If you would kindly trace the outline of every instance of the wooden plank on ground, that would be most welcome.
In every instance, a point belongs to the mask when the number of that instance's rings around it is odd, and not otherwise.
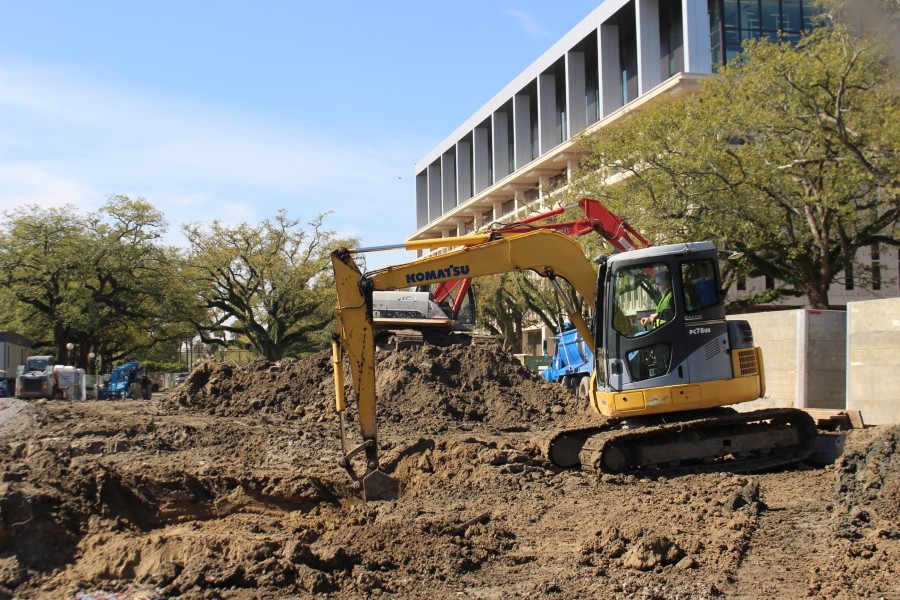
[[[805,411],[812,416],[815,421],[818,428],[825,430],[845,430],[857,428],[861,430],[864,426],[860,411],[852,410],[852,411],[837,409],[824,409],[806,408]]]

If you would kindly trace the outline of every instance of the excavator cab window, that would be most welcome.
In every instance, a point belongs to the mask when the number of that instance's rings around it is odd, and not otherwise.
[[[648,335],[668,328],[675,316],[676,306],[672,283],[672,272],[667,263],[653,262],[634,265],[616,270],[615,278],[612,325],[616,332],[633,342],[627,345],[631,347],[621,355],[627,367],[630,381],[638,381],[661,376],[669,372],[672,359],[672,345],[666,336]],[[640,343],[644,336],[648,336],[645,344]]]
[[[456,320],[462,325],[467,325],[471,326],[475,324],[476,315],[475,310],[475,303],[474,288],[470,287],[467,291],[457,315]]]
[[[628,352],[626,356],[626,362],[633,381],[638,381],[664,375],[669,372],[671,360],[671,345],[667,343],[658,343]]]
[[[468,285],[464,287],[465,290],[463,298],[458,298],[459,291],[459,287],[452,288],[450,295],[439,298],[439,305],[441,309],[448,317],[453,319],[461,326],[470,328],[475,325],[476,313],[476,304],[473,286]],[[438,284],[416,286],[416,291],[435,294],[438,290]],[[453,307],[459,300],[459,308],[456,314],[453,313]]]
[[[715,267],[711,259],[685,261],[681,263],[681,268],[686,310],[689,313],[700,311],[718,304],[719,298],[715,276]]]
[[[669,267],[664,263],[656,263],[621,269],[616,273],[613,325],[617,332],[629,338],[639,337],[654,329],[664,326],[671,321],[675,308]]]

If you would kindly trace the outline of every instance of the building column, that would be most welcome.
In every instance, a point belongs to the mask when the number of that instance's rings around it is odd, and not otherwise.
[[[477,194],[488,188],[492,183],[490,180],[490,164],[491,154],[489,146],[489,130],[485,127],[476,127],[473,131],[473,165],[474,187],[474,194]]]
[[[420,229],[429,223],[428,188],[428,180],[427,171],[416,176],[415,184],[416,188],[416,229]]]
[[[428,205],[429,217],[429,221],[433,221],[439,218],[443,214],[441,176],[441,170],[439,164],[436,162],[431,164],[427,167]]]
[[[568,129],[564,139],[570,139],[580,133],[587,125],[586,77],[584,52],[569,51],[566,55],[566,87],[567,91],[566,108],[568,114],[567,123]]]
[[[682,18],[684,53],[684,73],[703,74],[708,74],[712,72],[710,36],[710,25],[707,4],[707,0],[681,0],[682,6]]]
[[[467,140],[463,140],[456,143],[456,192],[458,204],[463,204],[473,196],[472,183],[472,144]]]
[[[454,209],[457,205],[455,167],[455,152],[447,152],[442,155],[440,160],[441,178],[442,183],[441,187],[442,209],[442,215]]]
[[[617,25],[602,25],[598,28],[599,76],[600,100],[601,106],[600,115],[603,119],[623,105],[623,97],[619,50],[619,33]]]
[[[531,98],[529,94],[516,94],[513,99],[513,110],[514,162],[514,166],[516,170],[521,168],[532,160],[531,155]]]
[[[660,63],[661,52],[660,47],[660,32],[658,0],[636,0],[636,7],[638,70],[638,94],[641,95],[647,92],[657,85],[662,82]]]
[[[492,117],[493,131],[493,164],[494,180],[490,183],[494,184],[500,181],[510,173],[509,166],[509,154],[508,123],[509,115],[505,112],[498,111],[493,113]]]
[[[546,73],[538,75],[538,105],[539,137],[538,142],[539,146],[538,155],[542,155],[560,143],[559,126],[557,119],[556,110],[557,101],[556,96],[556,75]]]

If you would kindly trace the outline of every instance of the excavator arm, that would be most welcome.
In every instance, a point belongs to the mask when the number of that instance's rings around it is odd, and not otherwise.
[[[531,270],[555,282],[558,277],[568,281],[589,306],[595,307],[596,272],[578,243],[563,234],[550,230],[535,230],[524,233],[494,233],[478,241],[471,238],[444,238],[441,245],[465,247],[447,253],[363,274],[353,259],[354,251],[347,249],[336,250],[332,255],[337,295],[336,324],[333,336],[333,364],[335,376],[336,409],[340,416],[343,457],[340,464],[360,486],[364,499],[376,499],[394,496],[398,490],[398,482],[381,471],[378,457],[372,293],[376,291],[396,290],[427,283],[438,283],[464,278],[471,278],[514,271]],[[343,357],[346,353],[357,401],[362,443],[351,448],[346,437]],[[568,306],[571,321],[591,347],[595,347],[593,335],[579,311]],[[365,471],[358,476],[350,461],[361,452],[365,455]]]

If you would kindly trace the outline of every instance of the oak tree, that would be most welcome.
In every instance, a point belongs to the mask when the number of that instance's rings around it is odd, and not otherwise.
[[[329,338],[335,298],[329,253],[339,246],[355,246],[355,240],[339,240],[335,232],[324,228],[325,215],[320,215],[309,222],[306,230],[282,209],[274,219],[267,219],[257,224],[228,225],[216,220],[208,224],[190,224],[183,227],[190,246],[186,253],[183,277],[192,284],[197,299],[207,318],[193,320],[204,343],[252,350],[265,359],[278,360],[286,356],[299,356],[325,347]]]
[[[757,39],[746,44],[742,56],[704,83],[700,92],[645,108],[581,141],[589,152],[581,183],[570,192],[596,196],[658,243],[711,238],[723,248],[744,253],[739,267],[746,276],[766,275],[783,283],[768,299],[781,294],[805,295],[812,307],[827,308],[829,285],[849,278],[865,286],[868,265],[858,262],[859,250],[881,244],[897,247],[900,212],[897,150],[900,140],[900,99],[896,69],[877,40],[858,36],[845,24],[835,22],[806,34],[797,44]]]

